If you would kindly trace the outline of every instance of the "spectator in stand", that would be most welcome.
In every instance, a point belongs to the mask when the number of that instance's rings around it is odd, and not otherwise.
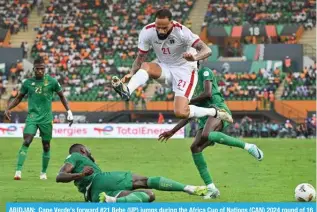
[[[276,121],[273,121],[273,123],[271,123],[270,130],[270,136],[273,137],[277,137],[278,133],[280,128]]]
[[[165,122],[164,117],[162,113],[159,113],[158,123],[157,121],[158,124],[163,124]]]

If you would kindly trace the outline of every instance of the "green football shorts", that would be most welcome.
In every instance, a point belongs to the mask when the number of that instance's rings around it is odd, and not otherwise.
[[[205,117],[198,118],[198,129],[201,130],[204,128],[207,121],[209,117],[207,116]],[[225,132],[227,128],[230,124],[230,123],[226,121],[222,121],[223,125],[222,130],[219,132]]]
[[[199,130],[203,129],[209,117],[210,116],[206,116],[204,117],[198,118],[198,124]],[[220,103],[220,104],[216,106],[217,105],[211,105],[214,107],[220,109],[218,108],[225,110],[230,114],[231,114],[231,111],[229,109],[226,104],[222,103]],[[227,128],[231,123],[225,121],[221,121],[223,122],[223,127],[221,131],[221,132],[225,132]]]
[[[90,191],[91,201],[94,202],[99,202],[99,194],[105,191],[107,195],[110,196],[114,197],[121,193],[122,191],[127,190],[132,190],[133,187],[132,174],[131,172],[105,172],[98,174],[93,180]]]
[[[40,130],[40,137],[41,137],[43,141],[48,141],[48,142],[52,139],[53,123],[39,124],[38,124],[31,122],[26,122],[25,127],[23,132],[24,134],[28,134],[35,135],[38,129]]]

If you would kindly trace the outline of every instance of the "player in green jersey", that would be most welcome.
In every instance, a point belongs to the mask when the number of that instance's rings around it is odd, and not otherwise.
[[[199,129],[191,146],[192,157],[202,179],[207,186],[208,191],[204,198],[217,198],[220,194],[219,190],[215,186],[208,170],[202,151],[208,146],[212,146],[216,143],[236,147],[247,150],[254,158],[260,161],[263,159],[264,155],[262,151],[257,146],[253,144],[246,143],[236,138],[227,135],[223,133],[230,123],[208,116],[210,117],[203,117],[198,119]],[[231,114],[230,110],[225,103],[222,95],[219,91],[217,81],[212,71],[209,68],[205,67],[199,70],[198,77],[198,83],[196,87],[194,97],[190,102],[190,104],[194,104],[203,107],[216,107],[222,110],[224,110]],[[187,124],[191,119],[183,119],[171,130],[163,133],[159,136],[159,140],[166,141],[173,136],[176,132]]]
[[[52,106],[51,106],[54,93],[57,93],[68,114],[67,119],[71,125],[73,121],[73,116],[66,99],[63,94],[62,88],[56,79],[44,74],[45,69],[45,65],[43,60],[41,58],[34,60],[34,67],[35,77],[25,80],[17,97],[13,101],[9,103],[7,110],[5,111],[5,115],[10,121],[10,110],[18,105],[27,94],[28,98],[28,113],[25,126],[23,133],[23,137],[24,141],[19,151],[16,172],[14,178],[16,180],[21,180],[22,168],[27,155],[28,149],[38,129],[39,129],[43,147],[42,162],[42,169],[40,175],[40,179],[47,179],[46,173],[50,158],[50,142],[52,138],[53,122]]]
[[[61,168],[59,173],[56,178],[56,182],[67,183],[73,181],[79,192],[84,193],[85,201],[94,202],[152,202],[155,198],[154,193],[150,190],[135,190],[138,189],[154,189],[164,191],[178,191],[201,196],[206,194],[207,190],[206,186],[197,186],[185,185],[176,181],[162,177],[146,177],[137,175],[130,172],[103,172],[95,162],[95,160],[92,156],[90,150],[82,144],[74,144],[69,149],[69,155],[64,162],[64,164]]]

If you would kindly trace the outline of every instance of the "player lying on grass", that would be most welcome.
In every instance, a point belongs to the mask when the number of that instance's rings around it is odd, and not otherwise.
[[[43,147],[42,164],[42,170],[40,174],[40,179],[45,180],[47,179],[46,173],[50,158],[50,142],[52,138],[53,122],[52,105],[51,107],[54,93],[57,93],[64,107],[68,114],[67,119],[71,125],[73,121],[73,116],[62,90],[61,86],[56,79],[44,74],[45,70],[45,64],[43,59],[39,58],[34,61],[34,72],[35,76],[29,79],[26,79],[23,83],[20,92],[14,100],[10,102],[5,112],[5,116],[10,120],[10,110],[17,106],[22,100],[24,96],[28,96],[28,113],[25,126],[23,133],[23,143],[19,151],[17,165],[14,180],[20,180],[21,178],[23,165],[27,155],[29,147],[38,129],[39,129]]]
[[[229,123],[215,118],[206,116],[198,119],[199,129],[197,132],[195,139],[191,147],[192,157],[202,179],[207,186],[208,191],[205,197],[206,199],[211,198],[215,198],[221,194],[214,184],[211,176],[209,172],[202,152],[206,147],[211,146],[217,143],[240,148],[248,151],[255,158],[260,161],[263,159],[263,152],[255,145],[246,143],[236,138],[224,134],[225,129],[229,126]],[[203,107],[214,107],[214,106],[226,111],[231,114],[230,110],[225,103],[222,95],[219,91],[217,81],[212,71],[208,68],[205,67],[200,69],[198,75],[198,83],[195,92],[195,97],[191,100],[190,104],[194,104]],[[173,136],[176,132],[187,124],[192,119],[183,119],[171,130],[163,133],[159,135],[159,141],[166,141]]]
[[[181,191],[190,194],[202,196],[206,194],[207,190],[206,186],[197,186],[185,185],[176,181],[162,177],[146,177],[137,175],[130,172],[103,172],[95,162],[95,161],[87,147],[81,144],[74,144],[69,149],[69,155],[66,159],[56,179],[57,182],[67,183],[73,181],[79,192],[83,193],[86,201],[97,202],[152,202],[155,198],[154,193],[150,190],[135,190],[138,189],[153,189],[165,191]]]

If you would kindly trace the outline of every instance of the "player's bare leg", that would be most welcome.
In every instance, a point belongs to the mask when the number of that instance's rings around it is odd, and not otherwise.
[[[155,199],[155,195],[152,190],[144,190],[130,191],[126,190],[126,191],[119,192],[121,193],[115,197],[108,196],[105,191],[99,194],[99,202],[101,203],[105,202],[110,203],[116,202],[120,203],[135,202],[153,202]]]
[[[23,165],[27,155],[28,149],[33,140],[34,135],[28,134],[24,134],[23,137],[24,141],[20,149],[18,154],[18,158],[16,170],[14,178],[14,180],[21,180],[22,175],[22,171]]]
[[[50,157],[50,141],[46,141],[42,140],[43,151],[42,158],[42,169],[40,175],[40,179],[42,180],[46,180],[47,178],[46,171],[49,163]]]
[[[197,133],[195,137],[195,139],[191,147],[192,156],[195,164],[198,170],[200,175],[204,182],[207,186],[208,191],[204,198],[208,199],[209,198],[217,198],[220,194],[220,192],[216,187],[208,170],[207,164],[204,158],[202,151],[207,147],[211,145],[214,145],[214,143],[208,141],[203,135],[204,135],[211,131],[217,131],[221,130],[223,125],[221,120],[211,117],[209,117],[205,125],[204,129],[200,129]]]
[[[128,84],[126,85],[116,76],[115,75],[112,79],[112,86],[117,93],[125,100],[127,101],[129,100],[132,93],[140,86],[144,85],[150,78],[153,79],[157,79],[161,76],[162,70],[160,66],[157,63],[145,62],[143,63],[142,63],[141,67],[131,78]]]
[[[193,105],[189,105],[189,102],[187,98],[183,96],[175,96],[174,99],[174,112],[176,116],[176,117],[184,119],[188,118],[197,117],[197,118],[207,116],[215,117],[216,118],[227,121],[231,123],[233,122],[232,116],[228,113],[226,111],[215,108],[206,108],[200,107]],[[196,88],[191,88],[194,89]]]
[[[155,177],[146,177],[133,174],[132,176],[133,178],[133,189],[154,189],[164,191],[179,191],[194,195],[202,196],[206,194],[207,190],[208,189],[204,186],[198,186],[186,185],[176,181],[163,177],[159,176]]]

